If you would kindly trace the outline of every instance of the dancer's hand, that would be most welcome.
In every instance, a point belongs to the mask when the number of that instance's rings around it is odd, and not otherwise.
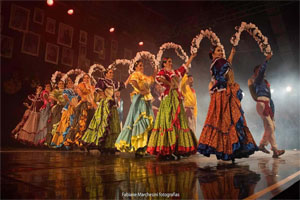
[[[24,103],[22,104],[28,108],[30,107],[28,103]]]
[[[266,57],[266,61],[269,61],[271,59],[272,55],[273,54],[268,54]]]
[[[194,53],[190,56],[192,59],[197,56],[197,53]]]

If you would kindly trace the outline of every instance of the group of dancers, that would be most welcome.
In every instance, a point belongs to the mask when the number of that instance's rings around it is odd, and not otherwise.
[[[64,81],[60,80],[57,84],[57,88],[51,91],[51,83],[45,84],[44,90],[38,84],[35,94],[28,96],[30,103],[23,103],[27,108],[21,121],[12,132],[14,137],[23,143],[70,150],[76,148],[84,150],[98,149],[103,154],[113,154],[117,151],[124,152],[134,152],[137,158],[147,154],[156,155],[158,159],[175,160],[192,155],[198,152],[206,156],[214,153],[218,159],[234,161],[235,158],[247,158],[256,151],[260,150],[266,153],[271,153],[265,148],[270,142],[275,159],[285,152],[277,148],[274,133],[275,129],[274,120],[274,106],[271,99],[270,85],[264,78],[267,61],[272,57],[267,55],[265,64],[256,67],[253,75],[248,82],[251,94],[257,103],[257,110],[264,123],[265,133],[258,147],[255,142],[247,125],[241,103],[243,95],[238,83],[235,82],[231,65],[235,52],[234,46],[227,60],[223,58],[224,52],[220,46],[213,46],[209,53],[212,62],[210,69],[212,79],[209,85],[210,101],[206,119],[198,142],[195,135],[196,127],[197,105],[195,92],[189,83],[192,82],[192,77],[187,75],[192,61],[196,54],[192,54],[185,64],[174,70],[171,58],[163,58],[160,71],[155,70],[152,76],[145,75],[143,62],[139,60],[134,65],[134,71],[124,83],[113,80],[115,70],[107,68],[103,77],[98,79],[97,83],[93,86],[90,75],[85,74],[81,83],[74,87],[74,83],[70,77],[66,79],[66,89]],[[115,95],[129,84],[134,88],[131,94],[131,105],[124,125],[121,127]],[[151,92],[151,86],[155,83],[162,89],[159,93],[160,102],[158,105]]]

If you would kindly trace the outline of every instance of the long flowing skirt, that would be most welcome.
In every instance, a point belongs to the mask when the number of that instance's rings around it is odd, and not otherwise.
[[[80,147],[82,146],[82,142],[81,139],[85,132],[87,127],[88,117],[90,111],[88,107],[88,102],[82,102],[75,108],[74,112],[74,116],[73,121],[70,128],[69,132],[66,134],[65,132],[66,138],[63,144],[67,147],[69,147],[73,145]]]
[[[114,102],[110,99],[102,99],[99,103],[98,107],[82,139],[83,143],[91,149],[96,148],[100,150],[115,150],[115,144],[116,140],[119,135],[120,131],[120,124],[119,117],[117,109],[114,105]]]
[[[70,129],[71,124],[73,119],[72,116],[74,112],[74,107],[70,105],[69,106],[67,110],[63,110],[61,119],[56,130],[56,131],[53,136],[51,143],[51,145],[58,147],[62,147],[66,137],[66,135]]]
[[[45,144],[50,146],[53,136],[55,133],[59,123],[61,119],[62,114],[62,110],[64,106],[62,105],[56,104],[53,108],[52,106],[51,112],[50,119],[47,125],[47,133],[45,141]]]
[[[35,135],[34,142],[35,145],[42,144],[46,141],[45,140],[47,133],[47,125],[50,114],[50,104],[47,104],[46,108],[41,111],[40,112],[40,117],[38,126],[37,130],[37,134]]]
[[[123,129],[118,137],[115,145],[118,150],[122,152],[136,152],[139,150],[140,153],[145,153],[147,145],[149,136],[153,127],[154,115],[152,110],[152,106],[150,101],[145,101],[142,95],[138,94],[133,97],[131,105]]]
[[[170,155],[174,154],[179,155],[190,155],[196,153],[197,147],[197,141],[195,136],[188,126],[188,122],[184,108],[181,100],[177,91],[174,89],[169,92],[169,94],[161,102],[160,107],[158,112],[153,130],[152,130],[147,149],[148,153],[155,155]]]
[[[202,154],[209,157],[211,153],[212,154],[216,154],[217,159],[227,160],[231,160],[235,158],[240,158],[247,157],[257,151],[258,149],[254,140],[247,126],[243,111],[241,106],[242,92],[239,87],[240,86],[236,83],[232,84],[228,84],[227,89],[220,92],[216,92],[211,95],[211,99],[204,127],[200,136],[198,151]]]
[[[28,118],[31,111],[29,110],[31,109],[27,109],[24,113],[22,119],[12,131],[11,133],[13,134],[16,139],[18,136],[18,134],[17,133],[22,129]]]
[[[16,138],[22,142],[28,143],[30,144],[34,144],[34,138],[37,132],[37,128],[39,120],[40,113],[35,111],[30,111],[28,118],[23,127],[18,133],[18,138]]]

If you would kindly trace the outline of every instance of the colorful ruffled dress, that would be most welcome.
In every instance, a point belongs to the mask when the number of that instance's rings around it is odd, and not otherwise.
[[[74,115],[74,106],[72,103],[72,99],[77,96],[72,88],[66,88],[68,89],[64,89],[63,94],[64,95],[68,97],[68,101],[64,107],[62,111],[62,114],[61,119],[57,128],[56,132],[53,137],[52,141],[52,145],[56,145],[56,147],[62,147],[64,142],[66,138],[66,136],[70,129],[71,125],[73,121]]]
[[[50,116],[51,112],[50,107],[49,96],[49,92],[45,90],[43,90],[41,94],[41,98],[43,102],[43,105],[40,109],[40,116],[37,130],[37,134],[35,135],[34,142],[35,145],[42,145],[45,141],[47,133],[47,128],[48,120]]]
[[[152,108],[151,101],[153,98],[150,92],[150,86],[154,81],[153,77],[149,77],[140,72],[134,72],[131,76],[129,82],[136,81],[136,82],[141,90],[147,90],[149,94],[142,95],[140,90],[132,85],[134,90],[131,94],[132,102],[123,129],[118,137],[115,145],[118,150],[122,152],[136,152],[140,154],[145,153],[147,146],[149,136],[153,127],[154,118],[154,114]]]
[[[62,94],[64,90],[62,89],[54,89],[50,94],[50,99],[52,96],[52,98],[57,100],[55,105],[51,108],[51,115],[50,120],[48,126],[48,131],[46,139],[46,143],[49,143],[47,142],[51,141],[51,146],[55,146],[55,144],[53,141],[54,138],[52,137],[55,135],[56,131],[61,119],[62,114],[62,110],[66,103],[66,101]],[[49,136],[50,134],[50,138],[48,138]]]
[[[120,122],[116,103],[114,97],[114,93],[124,88],[125,87],[124,83],[111,80],[112,79],[100,78],[96,86],[96,90],[101,91],[99,92],[104,92],[106,98],[102,98],[98,104],[97,110],[96,110],[92,119],[83,137],[82,136],[82,141],[87,148],[92,149],[98,149],[101,151],[110,151],[115,152],[115,144],[116,140],[119,135],[120,131]]]
[[[229,63],[224,58],[218,58],[213,61],[210,69],[212,77],[212,87],[210,88],[211,98],[206,119],[199,141],[198,151],[202,154],[209,157],[212,154],[216,154],[217,159],[228,160],[232,160],[235,158],[242,158],[247,157],[257,151],[258,149],[254,140],[247,126],[243,111],[241,106],[242,92],[239,86],[234,80],[234,75]]]
[[[179,80],[186,73],[187,69],[185,64],[176,70],[170,70],[170,71],[163,69],[158,73],[156,77],[156,81],[165,89],[162,95],[162,98],[157,116],[155,122],[155,124],[150,137],[147,149],[147,152],[151,154],[161,156],[165,156],[174,154],[187,156],[196,153],[197,149],[197,141],[195,136],[188,126],[188,122],[186,114],[184,109],[182,96],[179,90],[178,91]],[[158,79],[164,79],[172,83],[172,87],[163,83]]]
[[[32,103],[30,109],[27,120],[26,121],[24,125],[17,134],[17,140],[22,141],[20,142],[27,143],[33,145],[35,136],[37,133],[37,131],[39,120],[40,115],[39,110],[43,104],[42,100],[41,99],[40,94],[35,94],[37,95],[29,95],[28,98]]]
[[[88,96],[93,96],[94,92],[94,86],[82,82],[77,86],[80,91],[80,99],[81,99],[76,107],[75,106],[74,113],[74,117],[69,131],[66,135],[65,138],[66,137],[64,144],[65,145],[67,149],[73,145],[80,147],[82,146],[82,144],[81,140],[86,130],[88,123],[89,113],[93,111],[90,110],[91,105],[88,101]]]

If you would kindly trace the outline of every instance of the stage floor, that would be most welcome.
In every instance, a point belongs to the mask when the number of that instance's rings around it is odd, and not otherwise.
[[[198,154],[178,161],[156,161],[155,157],[134,158],[133,154],[101,155],[97,151],[91,152],[75,152],[39,150],[13,150],[8,151],[1,151],[1,198],[6,199],[10,198],[17,199],[87,199],[91,198],[104,199],[169,199],[240,199],[244,198],[257,199],[269,199],[285,190],[300,179],[300,151],[288,151],[280,159],[274,159],[269,155],[258,152],[247,159],[238,159],[234,165],[229,162],[219,161],[213,156],[208,158]]]

